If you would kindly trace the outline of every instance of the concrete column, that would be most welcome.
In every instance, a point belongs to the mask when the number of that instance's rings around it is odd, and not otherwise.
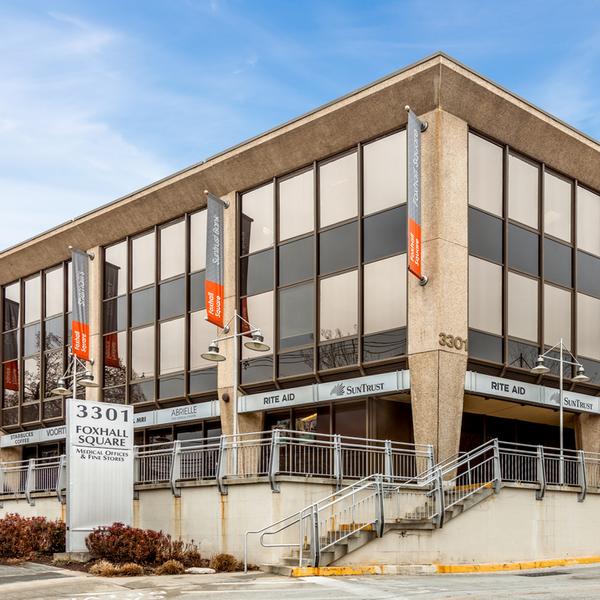
[[[93,361],[91,368],[94,377],[94,381],[100,385],[102,384],[102,369],[103,359],[102,336],[103,282],[103,274],[101,254],[102,250],[99,245],[87,251],[94,255],[94,259],[89,261],[89,307],[90,329],[90,356]],[[86,388],[86,399],[98,401],[102,400],[102,387],[96,388]]]
[[[575,417],[575,427],[577,448],[589,452],[600,453],[600,415],[581,413]]]
[[[438,461],[454,454],[459,450],[467,357],[466,344],[449,347],[441,341],[457,338],[468,339],[468,287],[467,170],[468,128],[465,122],[442,110],[438,109],[419,117],[428,122],[428,128],[422,137],[422,192],[423,272],[430,278],[426,286],[420,286],[416,278],[409,274],[408,295],[408,355],[411,380],[411,397],[415,442],[433,444]]]

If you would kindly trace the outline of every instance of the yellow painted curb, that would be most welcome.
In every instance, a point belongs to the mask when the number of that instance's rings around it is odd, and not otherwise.
[[[600,563],[600,556],[592,556],[588,557],[582,557],[558,559],[552,559],[533,561],[498,563],[490,563],[466,565],[442,565],[440,564],[434,565],[437,573],[478,573],[536,569],[567,566],[571,565]]]
[[[340,566],[318,567],[294,567],[291,573],[291,577],[329,576],[347,576],[370,575],[380,575],[384,573],[384,567],[381,565],[372,565],[370,566]]]

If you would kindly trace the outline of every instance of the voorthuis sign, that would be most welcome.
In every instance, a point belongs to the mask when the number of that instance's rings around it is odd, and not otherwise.
[[[86,551],[85,538],[95,527],[120,522],[132,525],[134,460],[133,453],[134,440],[133,429],[133,406],[69,399],[67,403],[66,425],[67,429],[67,552]]]

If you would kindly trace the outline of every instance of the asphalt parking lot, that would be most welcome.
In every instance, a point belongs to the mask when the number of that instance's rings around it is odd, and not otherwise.
[[[492,599],[529,600],[597,600],[600,596],[600,567],[576,567],[491,574],[400,576],[330,577],[288,578],[257,573],[247,574],[187,575],[166,577],[98,578],[41,565],[26,564],[18,567],[0,566],[0,597],[4,600],[159,600],[174,598],[189,600],[200,599],[239,600],[336,600],[340,598],[374,600],[399,600],[419,598],[431,599],[474,600]]]

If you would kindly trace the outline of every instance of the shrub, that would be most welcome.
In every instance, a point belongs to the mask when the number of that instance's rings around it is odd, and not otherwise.
[[[230,554],[224,553],[220,553],[212,556],[210,560],[209,567],[214,569],[218,572],[232,572],[236,571],[243,570],[243,566],[235,557]]]
[[[184,565],[180,562],[176,560],[171,559],[163,563],[163,564],[156,568],[155,573],[158,575],[174,575],[181,574],[185,573],[185,569]]]
[[[65,547],[66,531],[65,524],[60,521],[50,521],[44,517],[33,517],[25,518],[17,514],[9,514],[0,520],[0,557],[9,558],[25,557],[37,553],[46,555],[64,551]]]
[[[142,566],[135,563],[130,562],[124,564],[117,567],[117,574],[120,576],[139,576],[144,574],[144,569]]]
[[[89,570],[89,573],[96,576],[111,577],[117,575],[117,568],[110,562],[106,560],[102,559],[93,564]]]

